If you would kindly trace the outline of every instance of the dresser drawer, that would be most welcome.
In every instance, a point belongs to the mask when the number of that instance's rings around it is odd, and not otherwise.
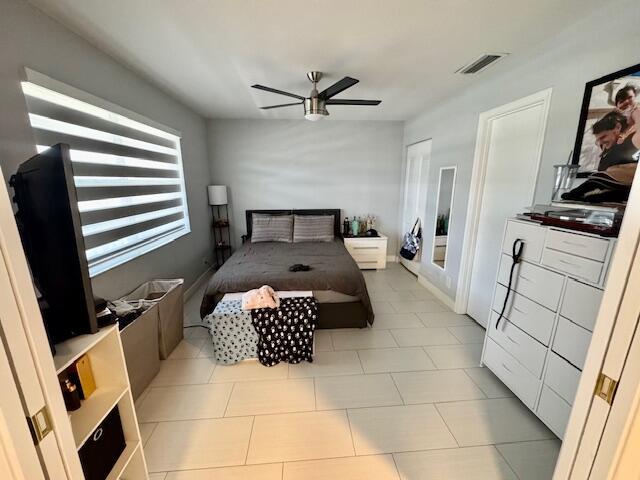
[[[368,262],[373,261],[377,262],[381,255],[377,252],[360,251],[356,251],[351,254],[352,258],[358,262]]]
[[[517,292],[526,297],[544,306],[553,311],[557,311],[564,280],[562,275],[526,262],[521,262],[516,266],[512,288]],[[510,270],[512,263],[511,257],[506,255],[502,255],[498,276],[498,282],[506,287],[508,283]]]
[[[582,257],[600,262],[604,262],[609,246],[609,241],[604,239],[550,229],[547,234],[545,247],[573,255]]]
[[[543,253],[542,264],[566,273],[577,278],[585,280],[594,283],[599,283],[603,267],[603,263],[585,258],[557,251],[549,248],[545,248]]]
[[[567,285],[561,307],[561,314],[575,323],[585,328],[590,331],[593,331],[597,317],[603,294],[602,290],[584,284],[572,279],[568,279]]]
[[[516,239],[521,239],[524,243],[522,258],[535,262],[539,262],[541,257],[542,252],[544,245],[547,229],[534,224],[530,224],[522,222],[512,221],[508,221],[502,247],[503,252],[511,255],[513,246]]]
[[[504,318],[500,322],[500,324],[497,329],[495,324],[499,314],[492,312],[489,328],[489,337],[514,357],[537,378],[541,378],[546,354],[547,348],[526,333]]]
[[[533,409],[540,382],[514,358],[491,339],[487,339],[483,360],[485,365],[504,382],[506,386],[526,404],[529,408]]]
[[[568,404],[572,405],[574,400],[581,374],[581,371],[556,354],[551,351],[543,384],[547,385],[564,399]]]
[[[545,345],[549,345],[555,317],[554,312],[511,290],[510,297],[505,312],[505,317],[518,327]],[[500,312],[503,306],[507,288],[497,283],[493,306],[494,312]]]
[[[552,350],[581,370],[584,366],[584,362],[591,340],[591,332],[571,322],[563,317],[559,317],[557,330],[553,342]]]
[[[539,418],[562,440],[570,415],[572,407],[553,391],[547,387],[543,386],[541,395],[537,411]]]

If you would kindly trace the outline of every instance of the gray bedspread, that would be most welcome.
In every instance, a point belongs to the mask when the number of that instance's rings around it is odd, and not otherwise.
[[[268,284],[276,290],[289,290],[334,291],[358,298],[367,310],[369,323],[373,322],[374,315],[366,287],[364,276],[340,240],[331,242],[315,243],[285,243],[273,242],[255,243],[247,242],[228,259],[209,281],[199,312],[203,318],[213,310],[224,293],[243,292]],[[312,270],[306,272],[290,272],[288,267],[298,263],[310,265]]]

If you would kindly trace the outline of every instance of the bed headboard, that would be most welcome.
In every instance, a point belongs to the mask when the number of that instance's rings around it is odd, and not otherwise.
[[[299,210],[246,210],[246,223],[247,237],[250,238],[252,229],[252,217],[253,213],[272,215],[287,215],[291,214],[302,215],[334,215],[334,237],[342,239],[341,226],[341,209],[301,209]]]

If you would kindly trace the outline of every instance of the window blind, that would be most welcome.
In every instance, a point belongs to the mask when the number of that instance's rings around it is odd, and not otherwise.
[[[180,147],[180,136],[158,127],[152,122],[140,121],[140,116],[100,106],[108,103],[81,92],[74,96],[66,94],[72,87],[55,89],[30,81],[24,81],[22,87],[39,153],[58,143],[69,144],[90,277],[95,276],[168,243],[190,231]]]

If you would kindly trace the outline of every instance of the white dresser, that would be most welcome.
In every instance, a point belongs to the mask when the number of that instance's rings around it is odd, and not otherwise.
[[[541,226],[535,223],[509,219],[506,225],[491,314],[485,341],[482,360],[558,437],[562,438],[566,427],[601,301],[603,289],[616,240],[554,227]],[[521,264],[517,265],[513,275],[512,291],[504,316],[497,329],[496,323],[505,298],[512,262],[511,255],[513,242],[519,238],[525,242]]]
[[[387,237],[383,235],[376,237],[348,237],[344,238],[344,242],[345,246],[358,265],[360,269],[382,269],[386,268],[387,245]]]

